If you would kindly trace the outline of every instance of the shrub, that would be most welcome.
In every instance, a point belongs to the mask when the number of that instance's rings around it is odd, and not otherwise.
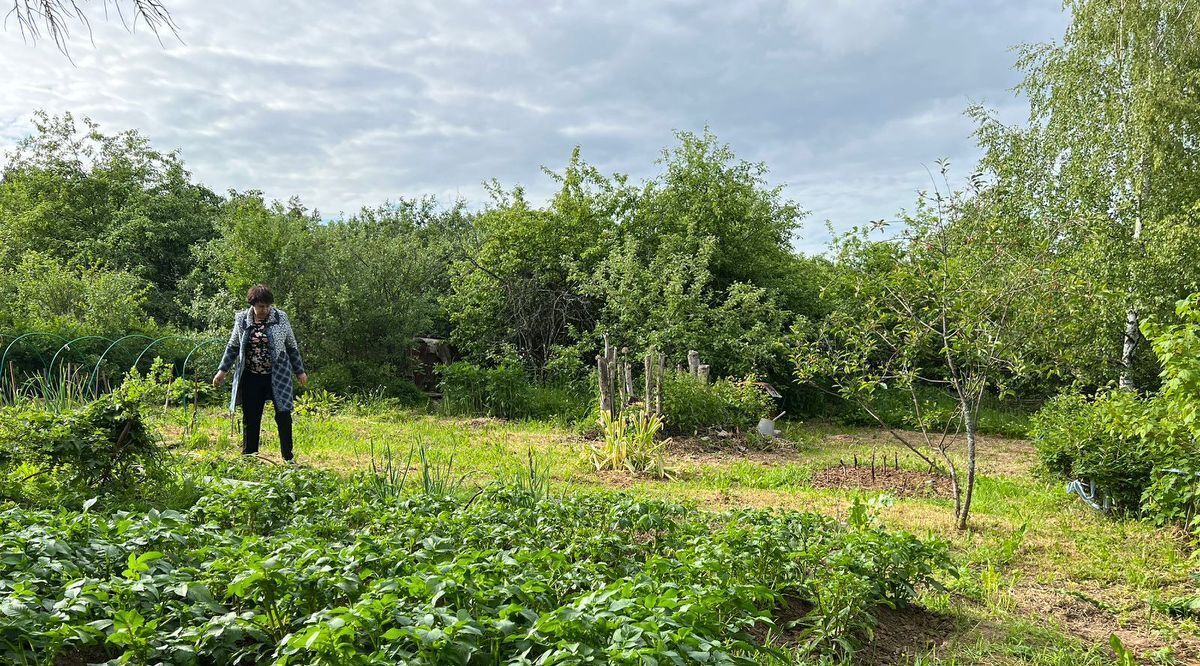
[[[150,407],[189,402],[207,402],[216,392],[210,383],[202,381],[187,380],[181,377],[176,377],[174,365],[160,357],[156,357],[148,371],[144,375],[136,368],[131,368],[123,383],[123,388],[129,398],[143,407]]]
[[[363,362],[321,364],[314,367],[308,389],[321,389],[344,396],[379,393],[386,397],[395,397],[407,405],[419,404],[424,398],[424,394],[402,370],[390,364]]]
[[[441,378],[439,387],[443,395],[442,402],[443,409],[449,414],[477,414],[485,412],[486,394],[485,369],[467,362],[453,363],[437,367]]]
[[[565,382],[540,386],[533,384],[516,362],[506,361],[493,368],[483,368],[468,362],[458,362],[438,367],[441,378],[440,387],[443,394],[443,408],[446,413],[462,415],[486,415],[507,418],[559,418],[572,422],[585,417],[590,395],[585,394],[578,384]]]
[[[666,428],[672,434],[694,434],[707,429],[723,428],[744,430],[755,427],[759,419],[767,416],[770,408],[769,398],[755,385],[753,375],[741,380],[721,379],[706,383],[684,373],[666,373],[663,384],[663,409]]]
[[[1160,524],[1178,522],[1195,529],[1196,504],[1200,496],[1200,454],[1195,446],[1200,429],[1200,313],[1194,296],[1177,304],[1177,313],[1182,323],[1166,326],[1150,320],[1143,324],[1142,333],[1148,338],[1162,366],[1160,390],[1145,397],[1126,391],[1103,392],[1090,401],[1080,396],[1061,396],[1049,402],[1034,418],[1032,431],[1042,464],[1047,471],[1068,478],[1076,477],[1094,481],[1118,509],[1136,511]]]
[[[0,409],[0,460],[12,481],[26,481],[38,476],[45,476],[56,480],[65,491],[84,493],[105,493],[131,488],[159,469],[160,453],[156,438],[141,416],[136,396],[122,388],[74,410],[54,413],[32,403]],[[17,467],[33,471],[13,480],[13,472]],[[21,488],[10,488],[10,493],[20,494]]]
[[[1115,509],[1122,511],[1138,511],[1144,491],[1149,484],[1157,462],[1149,441],[1132,426],[1132,422],[1146,418],[1149,407],[1134,394],[1127,392],[1107,392],[1090,401],[1079,395],[1065,395],[1054,398],[1033,417],[1030,430],[1042,467],[1046,472],[1067,479],[1085,479],[1096,484]]]

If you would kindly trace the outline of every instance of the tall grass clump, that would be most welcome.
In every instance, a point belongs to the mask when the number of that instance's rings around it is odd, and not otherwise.
[[[605,412],[601,412],[600,421],[602,440],[591,445],[590,452],[592,463],[597,470],[624,470],[637,474],[647,474],[656,478],[667,478],[668,474],[664,464],[665,452],[668,441],[659,439],[665,422],[661,416],[638,407],[630,407],[615,416]]]

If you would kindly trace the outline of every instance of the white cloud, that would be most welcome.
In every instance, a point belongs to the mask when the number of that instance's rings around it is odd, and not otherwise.
[[[871,51],[876,49],[888,38],[898,34],[904,29],[909,14],[918,3],[913,0],[784,0],[786,17],[795,30],[821,51],[835,55]]]
[[[547,196],[551,186],[539,167],[561,168],[576,143],[598,168],[644,177],[658,171],[654,162],[677,129],[698,131],[707,124],[744,159],[766,161],[787,192],[814,215],[799,245],[809,249],[823,242],[822,219],[841,227],[893,214],[910,203],[925,174],[920,165],[947,156],[967,172],[976,152],[962,111],[970,100],[987,101],[1020,118],[1020,106],[1006,90],[1016,82],[1009,45],[1054,38],[1064,26],[1057,1],[949,0],[755,0],[719,4],[700,0],[515,2],[350,0],[339,4],[291,1],[237,3],[170,0],[184,44],[94,21],[96,47],[77,39],[71,64],[45,42],[30,47],[14,31],[0,32],[0,151],[12,146],[29,128],[34,109],[91,116],[109,131],[137,127],[162,149],[179,148],[195,176],[216,190],[256,188],[282,200],[296,194],[328,216],[402,196],[434,195],[480,202],[485,179],[525,185],[532,197]]]

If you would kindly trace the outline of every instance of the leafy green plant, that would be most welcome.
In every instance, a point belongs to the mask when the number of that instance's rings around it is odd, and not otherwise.
[[[257,467],[260,480],[252,484],[211,484],[194,507],[181,511],[32,510],[9,506],[0,510],[0,586],[8,596],[0,618],[0,650],[10,662],[48,663],[89,646],[103,645],[107,659],[136,663],[166,661],[184,655],[201,663],[446,664],[519,662],[534,652],[557,664],[587,657],[617,663],[631,655],[682,664],[744,663],[764,650],[756,638],[766,618],[786,596],[812,606],[802,619],[811,656],[853,652],[875,605],[904,605],[943,567],[944,546],[866,523],[848,527],[812,514],[744,510],[708,515],[691,507],[606,493],[532,498],[507,491],[465,497],[420,490],[399,500],[369,492],[370,478]]]
[[[394,457],[391,445],[385,442],[377,455],[374,442],[369,442],[370,466],[367,486],[375,498],[395,501],[400,498],[403,494],[411,466],[414,451],[411,447],[407,459],[402,463]]]
[[[1200,361],[1196,361],[1200,345],[1200,309],[1195,296],[1177,303],[1178,324],[1163,325],[1149,319],[1142,327],[1162,365],[1160,390],[1144,397],[1129,391],[1103,391],[1091,399],[1076,395],[1063,395],[1052,400],[1034,417],[1032,432],[1044,470],[1061,477],[1085,479],[1095,483],[1112,506],[1121,511],[1139,513],[1160,524],[1176,523],[1197,530],[1196,518],[1200,500],[1200,451],[1195,447],[1200,428]]]
[[[531,507],[550,496],[550,479],[548,467],[542,462],[536,459],[532,446],[527,450],[527,465],[517,472],[509,477],[507,485],[516,492],[517,496],[521,498]]]
[[[666,373],[663,385],[664,400],[663,409],[666,429],[671,433],[682,434],[694,434],[704,430],[721,428],[741,430],[747,430],[756,426],[760,418],[767,417],[770,404],[768,396],[755,385],[755,378],[750,376],[740,380],[720,379],[707,383],[685,373]]]
[[[430,459],[429,450],[425,445],[418,442],[416,446],[420,465],[421,481],[422,492],[428,497],[444,498],[454,495],[463,489],[466,481],[472,473],[456,474],[454,462],[455,457],[452,452],[444,461]]]
[[[1116,391],[1102,394],[1089,401],[1081,396],[1065,395],[1054,398],[1034,416],[1030,430],[1044,470],[1065,479],[1080,478],[1095,482],[1112,508],[1121,511],[1137,511],[1155,468],[1155,461],[1146,441],[1132,429],[1126,429],[1130,419],[1144,417],[1144,404],[1135,394]]]
[[[59,480],[64,491],[93,493],[130,489],[160,469],[161,453],[156,437],[141,416],[137,393],[123,387],[79,408],[57,413],[43,409],[33,402],[20,407],[0,408],[0,464],[10,469],[15,465],[35,470],[23,478],[24,482],[43,475]]]
[[[338,412],[346,401],[343,397],[334,394],[324,389],[319,388],[306,391],[296,397],[293,409],[295,414],[299,416],[309,416],[319,418],[328,418]]]

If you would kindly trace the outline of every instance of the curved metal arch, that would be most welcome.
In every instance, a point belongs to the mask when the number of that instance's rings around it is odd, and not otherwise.
[[[220,343],[226,341],[222,338],[213,338],[201,341],[194,345],[191,350],[185,358],[181,371],[180,377],[186,380],[187,366],[195,352],[204,347],[213,344]]]
[[[0,368],[6,367],[9,353],[14,346],[23,339],[33,337],[50,337],[55,338],[65,343],[67,342],[66,338],[57,334],[45,332],[29,332],[18,336],[7,346],[5,347],[4,351],[0,356]],[[35,353],[45,366],[45,359],[39,350],[34,349]]]
[[[180,378],[187,382],[187,368],[191,358],[197,351],[206,346],[225,342],[224,338],[213,338],[201,341],[194,345],[185,358],[180,374]],[[186,409],[188,404],[188,397],[185,395],[182,406]]]
[[[160,343],[169,340],[182,340],[193,341],[193,338],[179,335],[169,335],[155,339],[148,345],[138,355],[134,361],[132,368],[136,368],[147,352]]]
[[[47,368],[47,373],[52,373],[54,366],[58,359],[60,354],[65,350],[72,350],[71,345],[87,340],[102,340],[111,344],[114,340],[102,336],[90,335],[85,336],[80,336],[70,340],[63,344],[56,352]]]
[[[126,340],[131,339],[138,338],[153,342],[155,338],[139,334],[130,334],[119,338],[112,342],[101,355],[95,365],[92,374],[93,389],[98,395],[99,391],[99,368],[110,351]]]

